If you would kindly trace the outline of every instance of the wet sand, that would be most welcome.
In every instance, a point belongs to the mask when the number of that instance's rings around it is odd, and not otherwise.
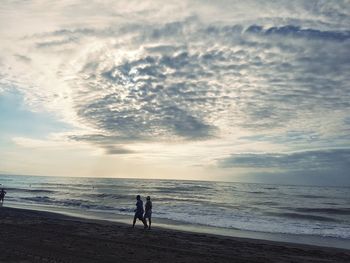
[[[53,213],[12,208],[0,207],[0,262],[171,262],[290,262],[316,262],[350,262],[350,250],[277,242],[249,239],[237,238],[162,229],[155,226],[152,230],[143,230],[140,221],[134,230],[128,225],[112,222],[75,218]]]

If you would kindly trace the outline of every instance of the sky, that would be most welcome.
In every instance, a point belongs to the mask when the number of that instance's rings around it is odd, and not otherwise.
[[[256,0],[238,1],[132,1],[92,1],[74,0],[70,1],[2,0],[0,11],[0,173],[40,175],[214,180],[288,184],[350,185],[350,1],[260,1]]]

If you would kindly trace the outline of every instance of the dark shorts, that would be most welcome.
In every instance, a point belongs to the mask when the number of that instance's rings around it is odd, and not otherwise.
[[[150,218],[151,220],[152,215],[152,211],[150,210],[146,212],[144,216],[144,218]]]
[[[135,217],[139,219],[139,220],[143,220],[143,212],[136,212],[135,215]]]

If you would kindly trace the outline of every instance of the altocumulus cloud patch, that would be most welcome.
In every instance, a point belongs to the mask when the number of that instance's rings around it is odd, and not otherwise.
[[[342,110],[349,106],[349,94],[348,75],[344,73],[349,70],[349,32],[325,32],[309,29],[305,30],[291,26],[264,29],[260,26],[243,27],[242,25],[205,27],[192,21],[168,24],[162,27],[133,29],[135,34],[132,39],[124,43],[113,45],[109,43],[84,55],[78,72],[71,84],[74,88],[74,98],[76,111],[81,119],[102,130],[115,135],[130,135],[141,139],[157,136],[161,138],[206,139],[217,136],[235,126],[250,129],[268,129],[285,126],[292,121],[299,121],[303,113],[308,114],[315,109]]]

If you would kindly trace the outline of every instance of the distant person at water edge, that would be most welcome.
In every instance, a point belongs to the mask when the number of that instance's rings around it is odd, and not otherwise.
[[[5,196],[7,192],[3,189],[1,189],[0,194],[0,198],[1,206],[3,204]]]
[[[142,221],[144,225],[144,228],[148,228],[147,223],[143,216],[144,211],[143,206],[143,201],[141,199],[140,195],[137,195],[136,200],[137,200],[136,205],[135,213],[133,221],[133,228],[135,227],[136,219],[138,219]]]
[[[147,224],[147,220],[146,220],[148,217],[148,229],[151,229],[151,224],[152,208],[152,204],[150,196],[147,196],[146,201],[147,199],[145,206],[145,211],[144,218]]]

